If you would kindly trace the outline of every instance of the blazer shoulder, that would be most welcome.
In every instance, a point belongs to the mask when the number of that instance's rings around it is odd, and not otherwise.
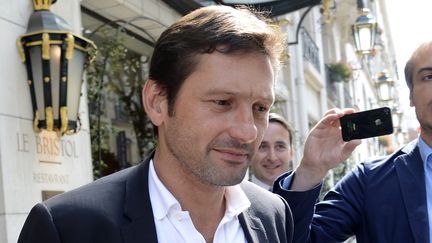
[[[251,202],[251,207],[243,214],[247,215],[251,219],[256,219],[264,225],[265,232],[268,238],[269,242],[291,242],[293,236],[294,230],[293,216],[290,208],[287,202],[280,196],[264,189],[248,181],[243,181],[240,185],[243,190]]]
[[[288,206],[287,202],[283,198],[278,195],[264,189],[258,186],[251,182],[247,181],[243,181],[240,185],[250,201],[253,208],[257,209],[257,211],[263,211],[264,213],[268,213],[270,209],[277,213],[285,213],[285,211]]]
[[[96,242],[123,242],[123,228],[130,224],[134,218],[141,218],[152,219],[152,214],[148,192],[147,185],[148,163],[141,164],[121,171],[105,177],[71,191],[59,195],[36,205],[28,216],[20,237],[24,242],[61,242],[56,240],[38,241],[38,239],[45,239],[45,233],[50,237],[60,238],[65,242],[94,242],[95,239],[100,239]],[[37,229],[36,224],[40,228],[44,228],[48,227],[51,231],[41,230],[32,230]],[[152,226],[145,224],[141,228]],[[148,222],[154,222],[150,220]]]
[[[126,194],[128,189],[128,185],[135,180],[141,180],[143,170],[141,165],[138,165],[107,176],[73,190],[60,194],[45,201],[43,203],[51,213],[55,217],[59,220],[64,218],[65,219],[69,217],[76,218],[76,215],[82,215],[79,217],[88,218],[97,218],[101,216],[107,216],[116,218],[120,217],[123,212],[126,199]],[[136,190],[140,190],[144,185],[136,188]]]
[[[417,140],[415,140],[400,148],[394,152],[388,155],[383,156],[373,157],[362,162],[358,164],[359,169],[367,173],[382,173],[383,170],[392,170],[394,167],[394,162],[400,158],[420,159],[419,150],[417,144]]]
[[[19,236],[18,243],[37,242],[50,242],[55,243],[60,241],[57,230],[53,222],[52,216],[49,211],[44,204],[38,203],[32,209],[23,227]]]

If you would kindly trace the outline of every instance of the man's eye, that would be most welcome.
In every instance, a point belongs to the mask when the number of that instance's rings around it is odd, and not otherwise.
[[[266,145],[260,145],[259,148],[260,151],[264,151],[269,147]]]
[[[427,74],[429,75],[424,75],[423,78],[423,80],[432,80],[432,74]]]
[[[229,102],[226,100],[216,100],[213,102],[217,105],[221,106],[225,106],[229,105]]]
[[[269,109],[265,106],[260,105],[256,106],[256,110],[259,112],[267,112],[268,110]]]
[[[287,146],[283,145],[278,145],[274,148],[278,151],[283,151],[287,149]]]

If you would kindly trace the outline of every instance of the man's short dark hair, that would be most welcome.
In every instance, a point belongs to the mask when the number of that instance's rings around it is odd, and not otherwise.
[[[204,7],[196,10],[183,17],[162,33],[155,46],[150,65],[149,78],[157,83],[167,97],[168,103],[168,112],[171,117],[174,113],[174,105],[176,97],[184,81],[194,70],[199,62],[199,55],[212,53],[215,51],[227,54],[258,53],[263,53],[269,57],[275,70],[284,48],[284,39],[278,26],[270,24],[270,21],[261,14],[250,9],[243,8],[237,9],[230,7],[221,5]]]
[[[410,91],[410,99],[412,99],[412,95],[414,82],[413,83],[414,73],[414,66],[417,56],[422,53],[428,48],[432,48],[432,43],[430,40],[429,42],[425,42],[419,45],[415,51],[412,54],[410,58],[406,63],[404,70],[404,74],[406,82],[407,85]]]
[[[292,146],[292,142],[293,130],[287,121],[284,117],[276,113],[270,113],[269,116],[269,123],[278,123],[288,131],[289,135],[290,143],[291,148]]]

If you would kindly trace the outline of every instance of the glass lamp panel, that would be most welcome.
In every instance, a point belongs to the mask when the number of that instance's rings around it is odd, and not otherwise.
[[[359,38],[358,27],[354,26],[352,26],[352,29],[354,37],[354,43],[357,51],[360,51],[360,42]]]
[[[68,115],[68,119],[72,121],[76,121],[78,116],[79,104],[81,94],[82,74],[84,69],[84,65],[86,58],[86,53],[83,52],[76,49],[74,49],[73,54],[73,59],[69,60],[68,67],[68,78],[67,97]]]
[[[392,100],[393,100],[394,90],[394,84],[393,80],[389,81],[388,82],[388,94],[389,98],[387,99]]]
[[[395,128],[399,128],[400,126],[400,118],[398,112],[396,111],[397,112],[393,112],[392,117],[393,125]]]
[[[50,62],[51,82],[52,96],[53,116],[54,120],[60,119],[59,118],[59,103],[60,97],[59,99],[60,87],[60,60],[61,50],[60,46],[55,45],[51,45],[50,48]]]
[[[390,92],[389,92],[390,90],[389,83],[385,81],[383,81],[378,85],[380,85],[379,87],[380,97],[381,95],[381,100],[386,101],[390,99]]]
[[[31,65],[33,76],[33,80],[35,91],[36,96],[37,108],[39,112],[39,120],[45,120],[45,111],[44,94],[43,85],[42,68],[42,64],[41,47],[39,46],[32,46],[34,47],[30,47],[29,54],[30,52],[30,57]]]
[[[372,48],[372,43],[371,39],[372,39],[371,29],[369,25],[362,25],[364,26],[360,26],[358,30],[358,39],[359,39],[358,43],[359,51],[364,52],[370,52]]]

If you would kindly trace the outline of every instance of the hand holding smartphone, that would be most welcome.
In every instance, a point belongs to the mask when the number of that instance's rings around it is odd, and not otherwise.
[[[390,108],[386,107],[354,113],[343,116],[340,119],[340,123],[341,127],[342,137],[344,141],[349,141],[355,139],[360,139],[373,137],[380,136],[393,133],[393,128],[392,117]]]

